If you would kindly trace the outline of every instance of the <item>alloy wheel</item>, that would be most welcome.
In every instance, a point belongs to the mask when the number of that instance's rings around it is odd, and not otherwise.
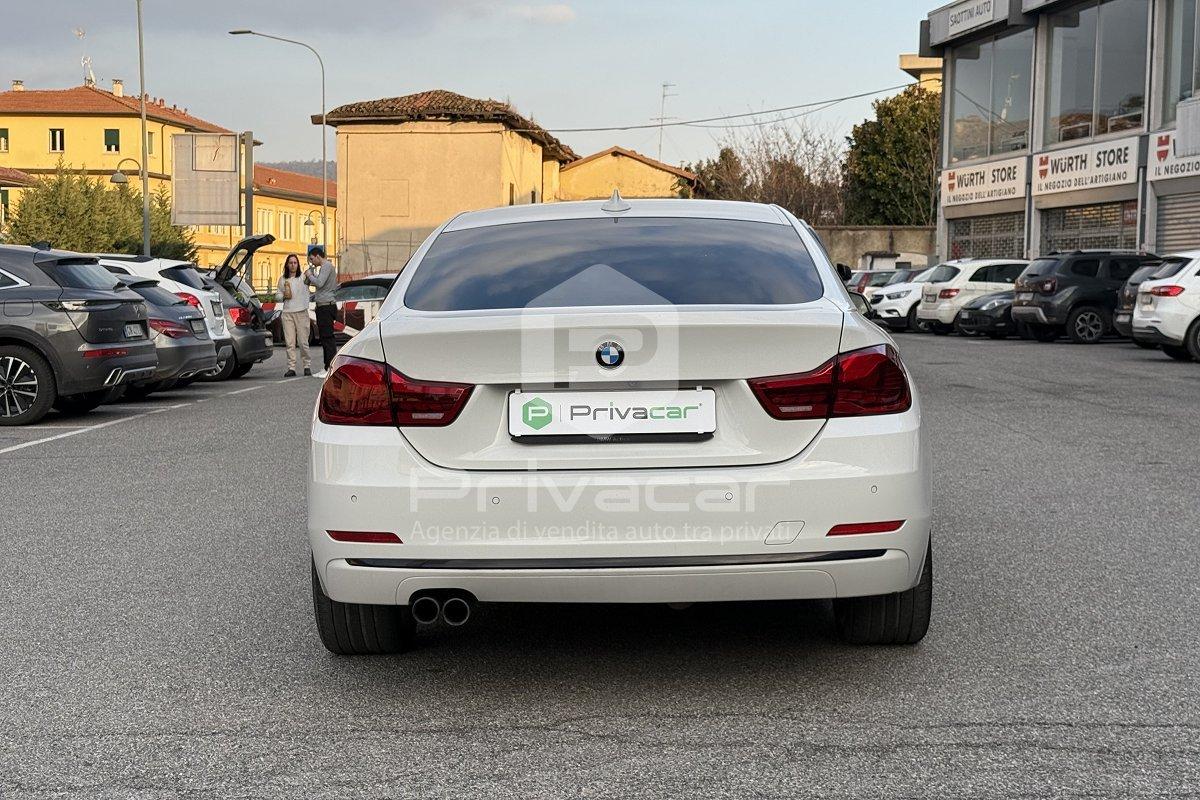
[[[27,412],[36,401],[39,386],[37,376],[32,367],[22,359],[12,356],[5,356],[0,359],[0,414],[6,417],[17,417]]]
[[[1090,342],[1098,340],[1103,335],[1103,321],[1098,313],[1091,311],[1086,311],[1077,315],[1075,322],[1075,331],[1079,339]]]

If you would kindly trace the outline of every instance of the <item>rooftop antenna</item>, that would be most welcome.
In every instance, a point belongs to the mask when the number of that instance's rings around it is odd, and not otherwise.
[[[677,119],[677,117],[669,117],[665,115],[665,102],[668,97],[675,97],[679,94],[669,92],[669,88],[673,88],[677,85],[667,82],[661,83],[662,91],[660,106],[660,116],[650,119],[659,123],[659,130],[657,160],[662,161],[662,155],[664,123],[669,120]]]
[[[94,86],[96,82],[94,73],[92,67],[92,59],[85,53],[82,55],[80,63],[84,71],[84,84],[88,86]],[[82,44],[87,32],[82,28],[77,27],[73,29],[73,33]]]
[[[631,209],[631,205],[622,198],[619,193],[619,189],[615,188],[610,199],[601,206],[601,210],[610,213],[622,213]]]

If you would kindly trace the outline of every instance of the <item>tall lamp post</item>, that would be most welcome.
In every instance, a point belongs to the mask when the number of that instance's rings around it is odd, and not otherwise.
[[[148,181],[148,141],[147,130],[143,24],[142,19],[142,0],[136,0],[139,68],[139,93],[141,140],[141,157],[140,174],[143,205],[143,232],[142,253],[145,257],[150,255],[151,224],[150,219],[150,197]]]
[[[252,35],[301,46],[309,50],[317,59],[320,68],[321,80],[321,115],[322,119],[321,132],[322,143],[321,147],[322,159],[322,228],[321,245],[327,247],[327,233],[328,203],[327,188],[328,190],[326,143],[326,91],[325,70],[322,58],[317,50],[306,43],[292,39],[246,29],[230,30],[229,35]]]

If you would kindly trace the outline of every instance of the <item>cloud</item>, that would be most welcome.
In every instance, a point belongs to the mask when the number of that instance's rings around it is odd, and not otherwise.
[[[576,17],[576,13],[570,5],[562,3],[553,3],[540,5],[520,4],[509,7],[508,12],[514,16],[527,21],[542,24],[565,24],[573,21]]]

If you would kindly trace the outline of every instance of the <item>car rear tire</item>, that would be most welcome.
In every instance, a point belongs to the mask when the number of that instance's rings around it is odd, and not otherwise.
[[[68,416],[76,416],[88,413],[108,401],[112,398],[111,389],[106,388],[89,392],[67,395],[60,395],[53,401],[53,407],[62,414]]]
[[[337,655],[380,655],[401,653],[411,648],[415,638],[415,623],[407,607],[338,602],[331,599],[323,592],[314,562],[311,567],[311,576],[315,618],[321,640],[326,649]]]
[[[1200,317],[1191,324],[1185,338],[1184,345],[1194,360],[1200,361]]]
[[[253,363],[245,364],[239,363],[233,370],[231,374],[231,379],[238,379],[243,377],[248,374],[254,365]]]
[[[215,371],[202,375],[199,379],[208,382],[219,382],[229,379],[237,368],[239,364],[236,354],[231,354],[225,361],[220,363]]]
[[[1107,312],[1099,307],[1084,306],[1072,310],[1068,317],[1066,326],[1068,335],[1072,342],[1079,344],[1094,344],[1100,341],[1111,326]]]
[[[906,317],[908,331],[914,333],[922,332],[922,327],[920,321],[917,316],[917,304],[914,304],[910,309]]]
[[[1165,344],[1161,346],[1162,351],[1174,360],[1183,361],[1192,361],[1193,357],[1186,346],[1178,345],[1167,345]]]
[[[0,426],[11,426],[33,424],[43,418],[52,406],[57,395],[57,386],[54,374],[49,362],[34,350],[16,345],[0,346]]]
[[[883,645],[916,644],[926,635],[931,617],[933,572],[932,544],[930,541],[919,581],[915,586],[905,591],[884,595],[835,599],[833,603],[835,621],[840,637],[849,644],[866,645]]]
[[[1060,332],[1056,326],[1036,324],[1030,324],[1029,327],[1031,334],[1036,341],[1045,343],[1049,342],[1053,342],[1058,339]]]

